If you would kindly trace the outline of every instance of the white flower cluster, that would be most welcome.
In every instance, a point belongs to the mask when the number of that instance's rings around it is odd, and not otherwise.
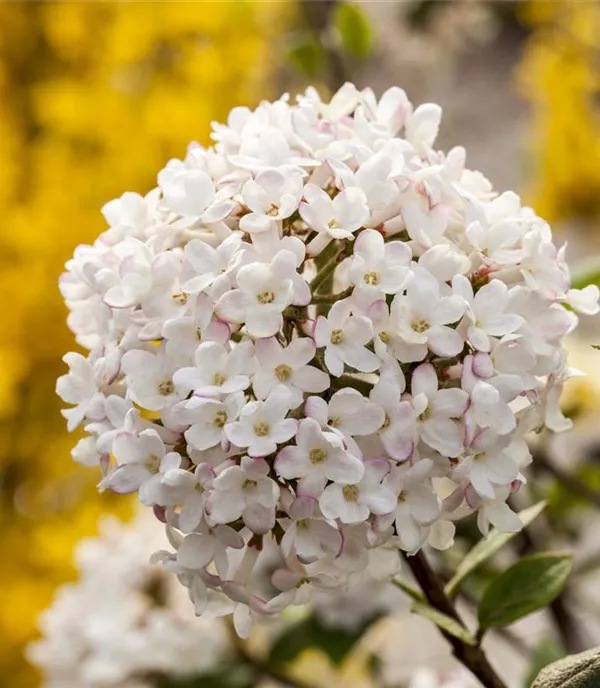
[[[195,618],[181,586],[159,567],[151,567],[147,561],[153,550],[163,545],[164,537],[155,520],[141,517],[127,526],[112,518],[102,522],[100,536],[83,540],[77,545],[76,556],[79,579],[60,588],[52,605],[41,616],[39,622],[43,637],[27,648],[28,659],[42,671],[44,688],[152,688],[160,676],[177,679],[205,674],[226,658],[229,651],[226,629],[216,621]]]
[[[409,688],[477,688],[478,682],[464,669],[460,668],[446,672],[439,672],[429,668],[422,668],[415,673],[411,681]]]
[[[574,311],[598,312],[598,289],[572,290],[563,251],[553,245],[550,228],[511,192],[498,195],[484,176],[465,167],[465,150],[458,147],[445,154],[433,149],[442,110],[432,103],[413,108],[402,88],[389,88],[378,101],[371,90],[345,85],[325,104],[311,88],[292,105],[288,98],[232,111],[226,125],[214,124],[212,149],[192,144],[184,161],[171,160],[158,176],[158,187],[145,197],[130,192],[103,207],[110,227],[92,246],[79,246],[60,282],[70,312],[69,324],[90,355],[67,354],[70,372],[58,380],[58,394],[74,407],[64,412],[71,430],[82,424],[89,435],[74,448],[74,460],[103,469],[102,488],[133,492],[165,522],[175,551],[156,555],[188,588],[199,615],[216,600],[228,601],[239,633],[246,635],[253,613],[275,614],[288,605],[305,601],[311,590],[341,587],[352,574],[373,565],[382,549],[418,550],[425,543],[444,548],[453,541],[453,520],[477,510],[480,529],[518,530],[521,523],[505,502],[524,480],[521,470],[531,459],[523,438],[526,431],[544,426],[557,431],[569,425],[558,409],[558,398],[568,371],[561,339],[577,325]],[[277,594],[267,600],[252,589],[252,576],[265,536],[279,545],[286,565],[272,574]]]

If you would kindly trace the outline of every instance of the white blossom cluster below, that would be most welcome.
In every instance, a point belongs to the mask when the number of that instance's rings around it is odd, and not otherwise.
[[[58,380],[58,394],[74,407],[64,412],[70,431],[82,425],[89,434],[72,451],[76,462],[102,467],[101,488],[134,493],[165,522],[173,549],[155,555],[188,589],[198,615],[228,608],[241,635],[247,635],[254,614],[277,614],[288,605],[305,602],[313,591],[340,588],[352,574],[376,566],[382,552],[400,549],[414,553],[426,543],[441,549],[453,543],[454,521],[476,510],[480,529],[518,530],[522,524],[505,501],[525,480],[522,471],[531,459],[523,435],[535,429],[563,430],[569,425],[557,406],[563,382],[569,375],[562,340],[577,324],[576,312],[597,313],[599,289],[572,290],[563,248],[554,246],[549,226],[511,192],[496,194],[483,174],[466,168],[463,147],[444,153],[433,148],[441,117],[439,105],[425,104],[414,109],[401,88],[389,88],[378,101],[372,91],[346,84],[326,104],[311,87],[293,105],[287,96],[256,109],[234,108],[226,125],[213,124],[214,148],[191,144],[184,160],[171,160],[158,175],[158,187],[144,197],[128,192],[102,209],[110,226],[92,246],[79,246],[59,284],[70,311],[69,324],[89,355],[66,354],[70,372]],[[264,598],[250,584],[265,538],[277,543],[286,564],[272,574],[277,594]]]
[[[27,647],[27,658],[41,671],[43,688],[154,688],[160,676],[176,680],[208,673],[231,654],[225,627],[214,620],[195,618],[182,588],[162,568],[149,566],[148,559],[153,549],[162,546],[165,538],[154,519],[139,517],[131,524],[124,525],[113,517],[102,522],[99,536],[79,541],[76,550],[78,580],[60,587],[51,606],[40,615],[39,624],[43,637]]]

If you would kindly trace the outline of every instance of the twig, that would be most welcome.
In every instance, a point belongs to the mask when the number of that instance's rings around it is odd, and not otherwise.
[[[420,552],[413,556],[402,553],[430,605],[447,616],[464,625],[452,602],[445,593],[443,584],[441,580],[431,567],[424,554]],[[452,648],[454,656],[468,669],[475,675],[486,688],[508,688],[492,667],[481,647],[468,645],[458,638],[443,630],[439,629]]]
[[[338,301],[346,298],[352,294],[354,288],[355,287],[351,286],[341,292],[334,294],[317,294],[313,293],[311,304],[332,304]]]

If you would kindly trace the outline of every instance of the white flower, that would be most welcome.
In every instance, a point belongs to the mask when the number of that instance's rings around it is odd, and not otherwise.
[[[80,354],[76,353],[69,353],[62,358],[69,366],[69,372],[58,379],[56,386],[56,392],[66,403],[75,404],[74,408],[62,411],[63,416],[68,419],[68,428],[69,432],[73,431],[86,417],[92,419],[102,416],[103,408],[102,404],[104,397],[98,390],[97,375],[92,363]]]
[[[371,321],[367,318],[351,314],[352,305],[349,299],[337,302],[333,305],[327,317],[319,316],[316,322],[314,330],[314,340],[318,348],[325,347],[324,361],[331,374],[338,377],[343,374],[345,365],[362,372],[373,372],[380,366],[380,359],[372,352],[367,349],[365,345],[371,341],[373,335]]]
[[[488,352],[492,349],[491,337],[501,337],[516,331],[524,322],[519,315],[505,312],[509,302],[509,291],[505,284],[495,279],[481,287],[474,296],[471,283],[462,275],[456,275],[452,282],[454,292],[464,298],[468,305],[467,317],[471,320],[466,333],[467,340],[479,351]]]
[[[122,369],[126,376],[129,384],[129,392],[133,400],[143,408],[150,410],[158,411],[178,400],[176,388],[173,380],[174,364],[166,354],[165,350],[162,346],[156,353],[142,350],[132,350],[125,353],[122,360]]]
[[[385,420],[384,410],[377,404],[371,402],[358,391],[351,388],[344,388],[335,393],[328,403],[320,397],[312,396],[308,398],[305,407],[306,416],[316,419],[323,428],[330,428],[341,434],[347,441],[353,436],[363,436],[372,434],[382,426]]]
[[[290,400],[291,408],[295,408],[302,402],[304,393],[322,393],[329,387],[330,380],[328,375],[316,367],[307,364],[314,359],[316,349],[314,343],[309,338],[299,338],[294,340],[284,349],[275,338],[259,339],[255,346],[257,365],[253,381],[253,390],[258,399],[265,399],[277,385],[285,385],[290,392]]]
[[[300,422],[296,438],[296,445],[285,446],[277,455],[274,466],[276,473],[282,478],[287,480],[300,478],[298,485],[298,493],[319,496],[328,480],[341,484],[349,484],[359,482],[364,474],[364,466],[362,460],[347,451],[340,436],[336,433],[323,431],[317,421],[307,417]]]
[[[319,505],[324,516],[330,519],[338,519],[343,523],[358,523],[367,519],[370,513],[381,516],[389,513],[395,508],[396,498],[393,492],[380,483],[390,469],[390,463],[384,459],[371,459],[365,463],[364,477],[357,484],[345,484],[333,483],[326,487],[319,499]]]
[[[510,438],[505,435],[501,436],[489,429],[480,432],[471,443],[468,449],[468,454],[454,470],[454,477],[460,479],[466,476],[473,487],[482,498],[495,499],[495,492],[494,485],[508,486],[517,478],[519,471],[518,465],[509,452]]]
[[[180,455],[176,452],[167,452],[164,444],[159,434],[154,430],[144,430],[138,436],[125,432],[119,433],[113,443],[113,453],[117,461],[117,466],[115,471],[102,481],[102,487],[108,487],[117,492],[124,493],[139,491],[140,500],[147,505],[162,504],[164,492],[161,485],[163,477],[168,471],[178,468],[181,461]]]
[[[299,210],[302,219],[319,234],[308,246],[309,255],[317,255],[334,239],[354,239],[353,234],[368,221],[370,214],[364,193],[358,188],[354,187],[347,189],[336,195],[333,199],[319,187],[313,184],[307,184],[304,189],[304,202],[300,203]]]
[[[420,438],[428,445],[442,454],[451,457],[457,457],[462,453],[463,443],[460,429],[453,419],[459,418],[465,413],[468,403],[468,394],[463,390],[455,388],[438,389],[438,379],[434,367],[430,364],[421,364],[413,373],[411,383],[412,402],[418,422]]]
[[[237,274],[237,288],[222,295],[215,305],[215,311],[220,318],[227,322],[235,324],[245,324],[248,334],[255,337],[270,337],[275,335],[281,328],[283,322],[282,311],[295,301],[292,277],[296,272],[296,257],[289,251],[281,250],[269,264],[255,263],[241,267]]]
[[[216,222],[223,219],[233,210],[234,204],[229,201],[219,202],[212,180],[208,174],[200,169],[186,169],[185,165],[179,161],[171,161],[168,166],[159,173],[158,178],[159,185],[163,192],[164,202],[170,210],[181,215],[195,217],[205,223]]]
[[[422,459],[412,466],[407,464],[393,467],[382,483],[396,496],[396,506],[392,514],[380,520],[379,526],[385,528],[392,520],[395,524],[396,531],[402,548],[409,552],[414,552],[421,546],[427,536],[427,527],[437,520],[441,512],[441,502],[432,487],[429,478],[433,469],[433,462],[429,459]]]
[[[215,523],[227,524],[234,521],[241,517],[246,525],[256,533],[263,533],[268,532],[274,523],[275,517],[274,511],[279,495],[279,487],[268,475],[270,466],[263,460],[244,457],[240,466],[232,466],[221,472],[213,482],[213,491],[208,501],[207,508],[210,519]]]
[[[465,300],[457,295],[441,296],[438,280],[421,270],[415,273],[406,288],[406,295],[399,294],[395,296],[391,307],[390,330],[402,340],[403,345],[401,350],[402,360],[419,361],[425,357],[428,349],[438,356],[449,357],[459,354],[465,344],[458,331],[447,326],[459,322],[465,310]]]
[[[289,175],[284,174],[275,168],[260,171],[254,179],[249,179],[244,185],[242,192],[242,198],[245,204],[252,212],[244,215],[240,221],[240,228],[249,233],[266,231],[271,227],[274,220],[283,220],[293,214],[297,209],[303,194],[303,176],[297,173]]]
[[[228,443],[224,428],[226,424],[236,419],[245,403],[244,393],[240,391],[229,395],[222,401],[208,397],[193,396],[173,409],[174,416],[183,423],[190,426],[184,433],[186,440],[192,448],[201,451],[220,444],[224,449]]]
[[[224,430],[227,437],[234,445],[246,448],[250,457],[261,457],[266,456],[276,451],[277,445],[288,441],[296,434],[298,423],[296,419],[286,417],[291,407],[290,394],[284,386],[277,386],[270,394],[265,401],[250,401],[242,409],[239,415],[239,419],[226,424]]]
[[[193,473],[188,470],[183,470],[179,468],[167,471],[162,479],[163,483],[168,490],[168,496],[176,503],[181,504],[181,509],[179,515],[179,525],[182,531],[186,533],[193,531],[203,519],[207,499],[213,484],[215,473],[213,468],[207,464],[198,464]]]
[[[183,283],[182,288],[186,291],[192,293],[202,292],[210,286],[213,297],[220,295],[229,289],[229,274],[236,268],[240,258],[239,250],[241,245],[241,234],[233,233],[215,248],[197,238],[189,242],[184,249],[184,262],[183,269],[190,277]]]
[[[231,351],[225,346],[216,342],[204,342],[199,345],[194,356],[195,367],[180,368],[174,375],[173,380],[176,386],[185,393],[192,391],[199,396],[215,396],[231,394],[246,389],[250,384],[250,375],[252,371],[253,347],[252,343],[248,341],[235,345]]]
[[[355,243],[352,263],[350,269],[350,277],[355,287],[374,293],[395,294],[402,290],[408,280],[410,273],[409,267],[411,256],[411,250],[406,244],[396,241],[385,244],[382,234],[375,230],[366,230],[360,233]]]
[[[342,534],[332,523],[320,517],[316,498],[309,496],[303,496],[294,500],[289,510],[289,514],[292,520],[288,526],[281,542],[282,553],[287,558],[294,551],[304,563],[316,561],[328,554],[339,555],[343,543]]]

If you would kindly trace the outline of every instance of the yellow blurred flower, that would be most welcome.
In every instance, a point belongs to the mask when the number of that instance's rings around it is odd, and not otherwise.
[[[531,126],[532,152],[532,177],[531,200],[538,213],[550,221],[572,216],[600,218],[600,103],[598,98],[600,87],[600,4],[596,2],[574,2],[569,0],[535,1],[522,4],[519,8],[523,22],[534,30],[527,42],[518,73],[523,96],[531,101],[533,112]]]
[[[94,530],[98,514],[110,508],[124,515],[130,507],[126,500],[97,495],[93,471],[78,469],[68,456],[75,439],[66,435],[54,390],[55,378],[64,371],[59,358],[74,345],[56,283],[64,263],[77,243],[90,242],[103,228],[100,205],[127,190],[145,191],[155,185],[154,173],[172,156],[183,156],[187,142],[199,138],[206,143],[211,119],[223,119],[234,104],[253,104],[267,95],[274,40],[286,22],[293,2],[215,2],[104,2],[0,3],[0,242],[0,288],[4,296],[0,356],[0,527],[3,556],[0,573],[0,676],[10,676],[11,688],[37,685],[36,677],[20,656],[21,646],[32,637],[38,612],[49,603],[54,587],[71,575],[70,559],[73,542]]]

